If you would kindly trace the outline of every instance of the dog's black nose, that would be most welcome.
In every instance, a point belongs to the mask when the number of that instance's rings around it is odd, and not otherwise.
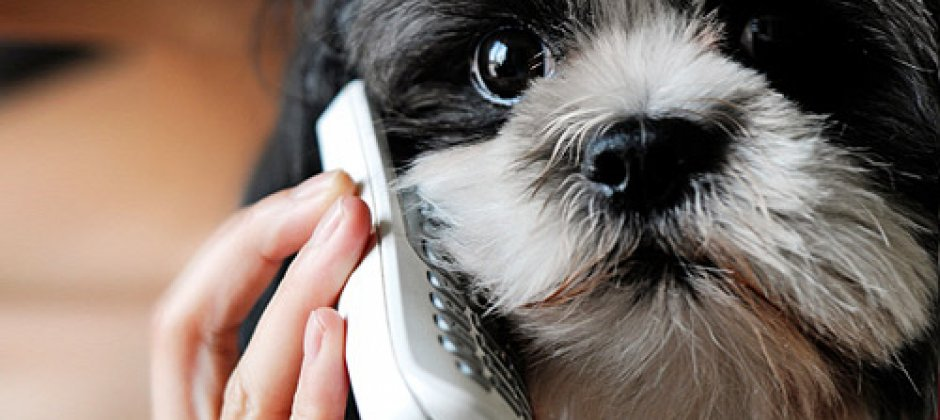
[[[587,144],[581,167],[581,173],[616,205],[631,210],[646,210],[663,208],[676,202],[687,189],[693,175],[714,170],[720,165],[728,143],[728,137],[718,128],[680,118],[662,119],[636,119],[620,122],[597,136]]]

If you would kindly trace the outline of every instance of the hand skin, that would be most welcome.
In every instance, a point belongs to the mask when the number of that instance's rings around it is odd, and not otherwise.
[[[154,314],[151,361],[152,413],[154,419],[343,419],[349,386],[344,361],[345,321],[332,309],[345,282],[361,257],[371,232],[369,209],[354,194],[355,186],[346,174],[334,172],[317,175],[294,188],[276,193],[234,215],[207,241],[163,297]],[[266,310],[244,355],[239,359],[236,339],[240,324],[286,258],[298,253]]]

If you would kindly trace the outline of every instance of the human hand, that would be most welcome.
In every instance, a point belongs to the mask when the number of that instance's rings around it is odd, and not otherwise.
[[[203,246],[167,292],[155,312],[151,362],[152,412],[155,419],[240,418],[342,419],[349,386],[344,361],[345,323],[333,309],[344,283],[360,259],[371,231],[369,210],[362,201],[352,195],[355,187],[347,175],[334,172],[318,175],[292,189],[277,193],[233,215]],[[236,342],[239,326],[284,261],[284,259],[300,250],[259,322],[251,341],[240,361]]]

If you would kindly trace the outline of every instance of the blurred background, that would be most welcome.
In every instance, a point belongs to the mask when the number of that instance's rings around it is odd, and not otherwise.
[[[147,351],[150,309],[199,243],[238,205],[241,189],[275,119],[280,92],[279,77],[290,34],[286,6],[262,4],[262,0],[0,0],[0,419],[132,419],[149,417]]]

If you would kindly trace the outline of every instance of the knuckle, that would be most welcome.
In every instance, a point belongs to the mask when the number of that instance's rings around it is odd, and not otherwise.
[[[171,339],[187,328],[187,317],[179,311],[174,309],[164,298],[154,308],[151,314],[150,323],[151,331],[157,341],[167,341]]]
[[[201,339],[204,346],[208,349],[210,353],[215,355],[223,360],[237,360],[239,356],[239,352],[238,343],[232,338],[237,335],[239,326],[217,330],[207,329],[203,331]]]
[[[237,231],[251,225],[257,221],[260,217],[261,210],[259,210],[259,204],[253,205],[239,209],[228,218],[224,223],[222,229],[226,231]]]
[[[252,401],[251,394],[246,388],[246,384],[237,367],[230,376],[225,388],[223,398],[223,405],[221,413],[221,419],[250,419],[259,418],[259,411],[257,405]]]
[[[273,211],[278,208],[282,200],[278,199],[274,196],[268,196],[253,204],[239,208],[226,219],[222,226],[222,230],[230,232],[240,232],[249,229],[253,226],[263,223]]]
[[[236,367],[231,374],[224,390],[220,418],[224,420],[233,419],[245,420],[278,419],[284,419],[289,417],[289,413],[285,412],[286,408],[278,407],[277,398],[252,385],[256,383],[242,370]]]
[[[171,331],[173,329],[169,326],[170,322],[167,319],[166,310],[161,303],[152,311],[150,319],[150,330],[155,336],[160,337],[165,336],[167,331]]]

